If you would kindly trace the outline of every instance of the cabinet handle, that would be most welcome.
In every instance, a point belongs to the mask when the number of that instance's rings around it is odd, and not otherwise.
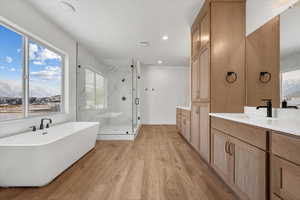
[[[225,148],[225,152],[228,153],[229,153],[228,148],[229,143],[230,142],[226,141]]]
[[[229,152],[229,154],[231,157],[234,153],[234,144],[230,143],[228,148]],[[232,148],[231,149],[231,147],[232,147]]]

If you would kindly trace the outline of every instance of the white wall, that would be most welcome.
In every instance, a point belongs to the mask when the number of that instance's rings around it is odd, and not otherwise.
[[[285,10],[299,0],[247,0],[246,5],[246,34],[248,35],[250,34],[274,17],[280,14]]]
[[[36,10],[32,7],[22,0],[1,0],[0,9],[0,20],[10,24],[27,34],[40,40],[58,49],[67,55],[66,72],[65,70],[66,76],[65,80],[67,96],[66,100],[68,113],[65,115],[59,115],[51,116],[55,123],[66,121],[74,121],[76,118],[76,51],[76,41],[74,40],[67,34],[60,29]],[[0,137],[9,135],[28,130],[28,127],[32,125],[38,125],[41,117],[4,122],[0,122]]]
[[[156,66],[142,66],[141,95],[141,115],[143,124],[176,124],[176,106],[181,105],[183,106],[188,105],[187,99],[188,91],[187,81],[188,73],[188,67],[178,67]],[[148,87],[148,91],[144,90]],[[154,91],[151,91],[153,87]]]

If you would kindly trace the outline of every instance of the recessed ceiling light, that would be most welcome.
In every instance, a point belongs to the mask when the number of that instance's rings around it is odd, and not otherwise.
[[[136,45],[139,47],[149,47],[150,46],[149,42],[145,41],[141,41],[143,42],[140,42]]]
[[[161,38],[164,40],[168,40],[170,38],[166,35],[165,35]]]
[[[72,12],[72,13],[76,12],[76,11],[75,7],[71,4],[65,1],[60,1],[60,5],[62,8],[63,9],[68,12]]]
[[[162,60],[158,60],[158,64],[162,64],[164,62]]]

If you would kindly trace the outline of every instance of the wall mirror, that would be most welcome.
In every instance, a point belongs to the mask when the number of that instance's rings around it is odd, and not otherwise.
[[[287,101],[288,106],[298,106],[300,109],[300,0],[294,6],[284,12],[280,16],[280,79],[281,85],[280,91],[281,101]]]

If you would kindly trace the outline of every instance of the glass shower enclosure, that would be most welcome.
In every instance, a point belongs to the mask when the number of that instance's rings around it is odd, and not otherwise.
[[[120,67],[114,67],[104,73],[99,72],[96,67],[81,66],[77,70],[77,121],[88,121],[99,122],[100,126],[98,136],[98,140],[133,140],[137,135],[141,120],[140,111],[140,92],[139,83],[141,78],[140,67],[140,63],[134,61],[132,65]]]

